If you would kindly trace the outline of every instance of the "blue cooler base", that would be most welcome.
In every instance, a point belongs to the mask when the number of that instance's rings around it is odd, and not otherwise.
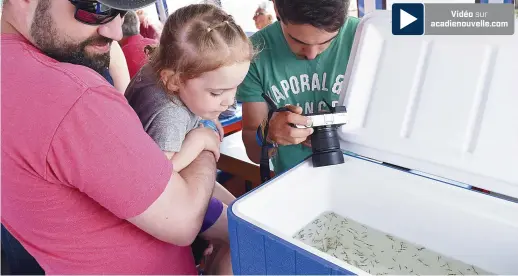
[[[317,256],[307,252],[298,250],[296,247],[267,232],[239,219],[232,213],[230,207],[228,212],[229,220],[229,235],[232,239],[231,245],[233,272],[236,275],[355,275],[348,271],[322,259]]]
[[[363,270],[308,245],[293,237],[303,228],[325,212],[331,212],[410,243],[424,247],[439,254],[479,268],[490,273],[501,275],[518,274],[518,235],[518,204],[493,197],[438,180],[423,176],[352,156],[345,156],[345,162],[339,165],[315,168],[308,160],[237,199],[228,209],[229,231],[233,269],[235,274],[252,274],[257,275],[274,274],[308,275],[369,274]]]

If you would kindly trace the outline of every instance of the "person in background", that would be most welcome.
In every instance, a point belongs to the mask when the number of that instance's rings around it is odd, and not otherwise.
[[[255,12],[253,18],[255,25],[258,30],[260,30],[274,22],[274,18],[275,12],[273,6],[273,2],[269,1],[263,1],[259,6]]]
[[[215,185],[216,157],[211,151],[203,151],[180,172],[175,171],[171,162],[143,129],[139,119],[123,95],[99,74],[109,66],[111,45],[122,38],[122,18],[127,10],[141,8],[155,0],[101,0],[97,1],[63,0],[4,0],[1,21],[2,154],[1,159],[2,180],[1,221],[6,230],[33,256],[47,274],[198,274],[190,246],[200,232]]]
[[[140,33],[140,24],[138,16],[135,11],[130,11],[125,15],[122,27],[123,37],[119,42],[126,60],[130,78],[133,78],[140,69],[148,60],[148,56],[145,51],[146,46],[159,44],[157,40],[143,37]]]
[[[269,123],[269,131],[266,138],[275,173],[279,174],[291,168],[302,161],[312,153],[308,138],[314,132],[312,128],[301,129],[293,128],[289,124],[307,125],[309,119],[301,115],[328,111],[326,102],[333,106],[337,104],[359,19],[347,16],[349,0],[274,0],[276,13],[280,20],[254,34],[251,39],[256,47],[262,50],[251,65],[247,76],[238,89],[237,99],[243,102],[243,139],[248,157],[258,164],[261,156],[261,148],[268,111],[268,107],[261,94],[266,92],[279,108],[288,105],[290,112],[276,112]]]
[[[125,91],[130,81],[130,73],[126,58],[125,59],[125,54],[118,43],[112,43],[110,51],[110,60],[108,70],[110,78],[111,76],[112,84],[116,89],[122,93]]]
[[[157,39],[157,41],[160,37],[162,27],[161,29],[160,23],[152,23],[144,9],[141,9],[136,11],[137,14],[139,18],[140,26],[140,33],[143,37],[151,39]]]
[[[199,3],[201,4],[210,4],[218,6],[220,8],[222,8],[222,5],[221,0],[204,0]]]
[[[172,163],[175,171],[183,171],[203,150],[209,150],[219,157],[219,146],[224,134],[217,117],[234,103],[237,87],[244,79],[254,54],[253,47],[243,31],[228,14],[213,4],[196,4],[180,8],[170,15],[165,25],[159,46],[153,50],[150,62],[142,68],[132,80],[125,94],[128,101],[139,117],[145,130],[153,139]],[[200,236],[210,241],[215,252],[214,258],[218,258],[218,253],[224,253],[220,258],[230,263],[226,207],[236,198],[217,182],[206,215],[207,222],[201,230]],[[199,122],[203,119],[212,121],[218,125],[219,133],[208,127],[202,127]],[[226,269],[221,266],[220,271]]]

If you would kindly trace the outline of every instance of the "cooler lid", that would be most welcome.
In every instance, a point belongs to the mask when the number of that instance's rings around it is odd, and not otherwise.
[[[349,114],[349,122],[341,128],[340,136],[343,149],[363,156],[454,180],[518,199],[518,35],[504,36],[393,36],[391,30],[391,11],[375,11],[364,17],[359,25],[341,93],[340,104],[345,105]],[[515,29],[518,29],[518,18],[515,22]]]

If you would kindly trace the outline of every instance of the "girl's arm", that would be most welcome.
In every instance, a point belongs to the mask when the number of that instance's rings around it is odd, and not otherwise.
[[[187,134],[179,152],[165,152],[166,156],[172,161],[173,165],[173,169],[178,172],[188,166],[203,150],[212,151],[218,161],[219,157],[219,145],[220,143],[218,134],[209,128],[198,128],[191,131]]]
[[[203,140],[199,139],[193,139],[196,137],[187,135],[185,140],[183,142],[181,148],[179,152],[165,152],[166,156],[172,161],[174,171],[179,172],[190,164],[203,150],[205,146]]]
[[[114,85],[117,90],[124,94],[125,91],[130,81],[129,69],[128,68],[124,54],[120,46],[117,42],[113,42],[111,46],[110,55],[110,59],[109,72],[114,82]]]

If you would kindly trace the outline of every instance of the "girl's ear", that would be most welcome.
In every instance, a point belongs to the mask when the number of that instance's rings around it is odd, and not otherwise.
[[[173,70],[167,69],[163,69],[160,73],[160,77],[162,82],[168,91],[175,92],[179,91],[180,85],[180,80],[178,74],[176,74]]]

